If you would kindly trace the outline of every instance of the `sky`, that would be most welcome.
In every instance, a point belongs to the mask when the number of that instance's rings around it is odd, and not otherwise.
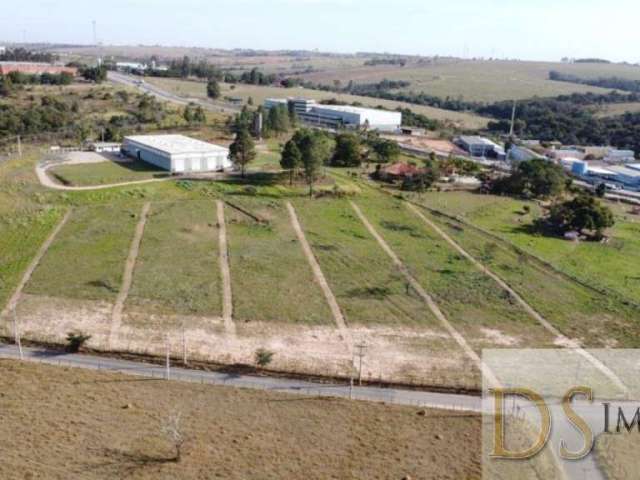
[[[636,0],[273,0],[106,0],[98,1],[74,0],[22,0],[0,14],[0,41],[87,44],[93,43],[92,20],[97,20],[97,39],[107,45],[138,45],[193,46],[217,48],[290,49],[318,50],[344,53],[367,51],[427,55],[450,55],[464,57],[518,58],[525,60],[559,60],[563,57],[597,57],[617,61],[640,62],[640,28],[636,25],[640,14],[640,1]]]

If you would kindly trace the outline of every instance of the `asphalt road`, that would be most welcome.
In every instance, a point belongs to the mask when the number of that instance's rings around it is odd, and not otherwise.
[[[468,395],[440,393],[398,389],[354,386],[350,395],[350,385],[338,384],[323,384],[279,377],[264,377],[249,375],[231,374],[170,367],[170,380],[266,390],[292,394],[349,398],[356,400],[370,401],[401,405],[452,410],[481,411],[481,398]],[[23,356],[25,360],[37,361],[49,364],[115,372],[132,375],[162,378],[166,378],[166,368],[158,365],[82,354],[69,354],[54,350],[30,348],[23,348]],[[0,344],[0,358],[20,359],[20,355],[17,346]]]
[[[116,72],[108,71],[108,80],[114,83],[135,88],[145,93],[147,93],[159,99],[181,105],[186,105],[190,103],[195,103],[210,111],[237,114],[241,109],[221,105],[199,99],[182,97],[160,88],[144,81],[143,77],[128,75]]]

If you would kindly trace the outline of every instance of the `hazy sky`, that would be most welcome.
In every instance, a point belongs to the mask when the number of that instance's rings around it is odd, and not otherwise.
[[[574,57],[597,56],[613,60],[640,61],[639,0],[327,0],[21,0],[2,10],[0,17],[0,41],[10,41],[92,43],[91,20],[96,19],[98,27],[98,39],[106,44],[151,44],[229,48],[283,49],[316,49],[341,52],[372,51],[430,55],[434,54],[557,60],[564,56]]]

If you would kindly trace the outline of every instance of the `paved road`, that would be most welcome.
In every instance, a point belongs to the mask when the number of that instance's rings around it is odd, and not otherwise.
[[[233,374],[176,368],[170,368],[170,380],[184,381],[266,390],[294,394],[349,398],[350,386],[339,384],[323,384],[293,379]],[[481,398],[467,395],[415,391],[409,390],[353,386],[352,399],[450,410],[481,411]],[[137,362],[80,354],[68,354],[53,350],[30,348],[23,348],[24,359],[56,365],[62,365],[97,370],[102,370],[140,376],[164,378],[166,371],[164,367],[141,362]],[[0,344],[0,358],[20,359],[18,348],[12,345]]]
[[[190,103],[194,103],[201,106],[206,109],[211,111],[225,113],[230,113],[234,114],[239,112],[240,108],[230,107],[199,99],[193,98],[188,98],[177,95],[144,81],[143,77],[127,75],[120,73],[110,71],[108,74],[108,80],[114,83],[136,88],[141,91],[149,94],[159,99],[181,105],[186,105]]]

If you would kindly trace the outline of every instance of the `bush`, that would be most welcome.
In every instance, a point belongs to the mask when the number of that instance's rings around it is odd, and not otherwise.
[[[255,353],[255,358],[256,364],[260,367],[265,367],[269,365],[274,357],[275,353],[263,348],[259,348]]]
[[[69,332],[66,338],[67,342],[66,351],[70,353],[78,353],[83,347],[86,342],[91,339],[91,335],[86,335],[81,333]]]

